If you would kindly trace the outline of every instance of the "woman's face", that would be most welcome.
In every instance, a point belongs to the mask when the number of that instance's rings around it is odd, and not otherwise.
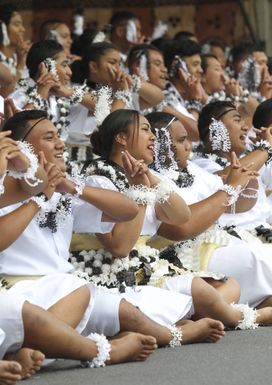
[[[244,120],[243,120],[241,116],[237,110],[231,110],[224,115],[222,119],[223,122],[227,128],[229,133],[231,144],[231,151],[234,151],[237,155],[241,155],[246,149],[246,141],[248,130],[248,126],[247,128]]]
[[[175,155],[175,159],[177,163],[180,170],[182,170],[186,167],[187,163],[191,150],[191,143],[188,139],[187,137],[187,133],[184,127],[181,122],[177,120],[172,123],[169,129],[170,134],[172,142],[172,148]]]
[[[18,12],[14,12],[11,17],[11,18],[7,27],[9,37],[11,46],[12,45],[15,46],[18,44],[18,40],[23,40],[25,32],[25,29],[23,25],[23,21],[21,16]]]
[[[140,115],[139,122],[139,129],[135,126],[131,126],[130,133],[127,139],[126,148],[134,158],[138,160],[143,159],[145,163],[149,165],[153,162],[154,154],[154,147],[155,135],[152,133],[150,125],[146,118]]]
[[[59,77],[59,80],[62,85],[65,85],[69,83],[71,78],[72,74],[69,64],[69,61],[64,51],[62,51],[58,54],[57,54],[55,58],[57,73]]]
[[[60,38],[60,45],[61,43],[63,47],[66,54],[66,55],[70,55],[70,51],[72,43],[71,34],[69,29],[67,25],[65,24],[59,24],[59,26],[55,29],[58,34]]]
[[[149,66],[148,70],[149,82],[155,85],[161,89],[164,89],[165,87],[166,80],[167,70],[165,66],[163,57],[161,53],[156,51],[150,50],[149,51]]]
[[[96,83],[101,83],[110,85],[112,83],[114,74],[120,70],[120,64],[121,60],[120,55],[118,51],[114,49],[108,49],[100,58],[98,62],[91,61],[89,64],[90,68],[90,75],[89,80],[90,80]]]
[[[214,58],[208,58],[207,61],[208,66],[207,67],[206,72],[202,77],[202,84],[205,90],[208,94],[212,94],[216,92],[220,91],[224,89],[224,72],[218,60]]]

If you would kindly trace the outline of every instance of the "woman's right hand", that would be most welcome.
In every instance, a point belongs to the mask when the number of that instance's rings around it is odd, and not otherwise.
[[[128,180],[130,185],[143,185],[147,187],[150,187],[150,183],[149,179],[147,175],[148,171],[148,167],[147,166],[144,162],[144,160],[137,160],[133,157],[131,155],[128,151],[123,151],[122,154],[123,167],[124,167],[125,174]]]
[[[48,99],[50,91],[53,87],[57,87],[59,83],[57,77],[53,73],[49,72],[48,71],[45,66],[42,62],[39,66],[39,76],[37,80],[36,79],[37,87],[37,91],[40,96],[44,99]]]

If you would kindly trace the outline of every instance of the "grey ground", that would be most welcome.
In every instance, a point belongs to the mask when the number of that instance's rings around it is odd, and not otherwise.
[[[23,382],[22,385],[141,385],[228,385],[270,385],[272,381],[272,327],[264,327],[251,331],[228,331],[223,339],[217,344],[195,344],[173,349],[167,348],[158,349],[146,362],[121,364],[97,369],[81,369],[77,361],[64,361],[60,360],[43,369],[31,379]]]

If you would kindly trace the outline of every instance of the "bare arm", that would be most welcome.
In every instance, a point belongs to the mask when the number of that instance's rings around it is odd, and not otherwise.
[[[199,139],[199,134],[197,125],[197,121],[186,116],[182,114],[171,106],[167,106],[162,110],[165,112],[171,113],[173,115],[183,124],[188,134],[188,139],[191,141],[198,141]]]

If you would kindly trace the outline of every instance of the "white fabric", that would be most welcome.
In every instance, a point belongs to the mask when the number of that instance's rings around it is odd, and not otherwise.
[[[26,299],[20,292],[15,295],[9,292],[0,292],[0,307],[1,311],[0,318],[0,359],[2,359],[6,353],[18,350],[22,345],[24,338],[24,329],[22,317],[22,311],[23,305]]]
[[[193,313],[192,297],[190,296],[191,290],[191,282],[193,278],[191,275],[179,277],[184,281],[184,284],[179,283],[179,290],[184,290],[187,294],[181,294],[174,291],[165,290],[148,286],[141,286],[134,288],[127,288],[125,293],[119,294],[117,289],[110,289],[98,288],[71,274],[53,274],[36,280],[27,280],[18,282],[8,291],[10,298],[16,298],[18,294],[25,300],[46,310],[55,304],[61,299],[68,295],[78,288],[87,284],[90,289],[91,297],[89,305],[81,321],[76,329],[81,334],[86,336],[93,332],[102,333],[109,337],[115,335],[120,331],[119,314],[119,307],[121,299],[125,299],[133,305],[137,307],[149,317],[162,325],[166,325],[173,324],[180,320],[189,318]]]
[[[73,200],[72,215],[68,216],[66,221],[63,226],[53,234],[49,228],[40,228],[35,218],[34,218],[23,232],[12,245],[0,253],[0,274],[5,275],[41,275],[52,274],[58,272],[68,272],[73,270],[73,266],[68,262],[69,254],[69,248],[73,230],[77,232],[110,232],[113,226],[113,223],[102,222],[102,212],[93,206],[80,200]],[[18,204],[0,209],[0,216],[4,215],[12,211],[22,204]],[[56,192],[52,199],[58,199],[60,195]]]
[[[249,210],[247,212],[234,214],[226,213],[220,216],[218,223],[223,226],[228,225],[234,225],[248,229],[253,229],[258,226],[261,225],[267,226],[267,221],[270,215],[271,206],[266,196],[265,191],[265,187],[262,181],[261,177],[258,178],[259,184],[258,197],[255,205]],[[204,159],[200,158],[195,160],[195,161],[199,166],[207,171],[214,173],[215,172],[224,169],[214,161],[210,159]]]
[[[141,235],[154,235],[159,227],[161,223],[157,218],[156,215],[155,208],[150,206],[147,206],[144,222],[143,227],[141,231]],[[88,177],[86,178],[86,182],[89,186],[112,190],[114,191],[118,191],[116,187],[111,180],[103,176],[99,176],[93,175],[95,176]]]

